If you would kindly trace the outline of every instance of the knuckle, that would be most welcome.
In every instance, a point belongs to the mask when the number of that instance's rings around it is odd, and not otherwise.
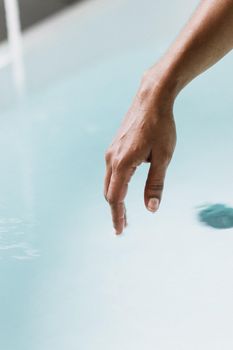
[[[173,154],[174,149],[173,148],[171,145],[166,145],[166,147],[164,147],[161,151],[161,166],[163,165],[167,166],[170,162]]]
[[[107,200],[110,205],[112,206],[116,204],[117,202],[117,198],[115,196],[111,195],[109,195],[108,197],[107,195]]]
[[[163,161],[161,165],[165,166],[166,167],[168,166],[171,160],[172,156],[172,152],[168,151],[167,151],[163,153]]]
[[[125,157],[121,157],[123,158],[115,158],[113,161],[113,162],[112,166],[114,171],[119,172],[123,170],[128,166],[129,162],[127,158]]]
[[[105,153],[105,160],[107,164],[111,159],[112,155],[112,152],[109,150],[108,149]]]

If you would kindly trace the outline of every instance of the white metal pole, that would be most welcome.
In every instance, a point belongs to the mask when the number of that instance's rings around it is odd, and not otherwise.
[[[19,8],[17,0],[5,0],[5,7],[8,38],[13,71],[13,75],[16,89],[20,95],[24,92],[25,84],[25,78],[23,61],[22,48],[22,38],[20,24]]]

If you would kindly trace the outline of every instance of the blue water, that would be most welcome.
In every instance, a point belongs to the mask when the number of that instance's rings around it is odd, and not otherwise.
[[[178,140],[176,151],[168,172],[161,210],[154,215],[144,209],[143,194],[148,165],[143,165],[137,172],[131,184],[126,202],[129,216],[129,226],[122,237],[115,237],[111,225],[110,211],[103,197],[104,152],[111,140],[137,89],[142,71],[160,56],[151,44],[140,49],[130,49],[89,66],[81,71],[75,69],[60,80],[56,78],[44,88],[28,89],[23,98],[2,109],[0,124],[0,231],[0,348],[6,350],[45,350],[53,348],[57,350],[158,349],[232,349],[233,293],[232,271],[233,257],[232,253],[233,229],[216,231],[199,223],[196,218],[197,207],[205,203],[224,203],[232,207],[232,187],[233,167],[231,162],[233,145],[232,130],[233,123],[232,112],[233,108],[231,82],[232,54],[227,57],[215,67],[189,85],[179,97],[175,106]]]
[[[198,215],[199,220],[209,226],[218,229],[226,229],[233,228],[233,208],[232,208],[220,203],[216,203],[202,208],[199,212]]]

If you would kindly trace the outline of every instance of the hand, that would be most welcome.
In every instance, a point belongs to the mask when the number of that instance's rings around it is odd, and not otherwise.
[[[137,167],[144,162],[149,162],[151,163],[145,187],[144,196],[145,207],[154,213],[158,208],[161,200],[166,171],[175,148],[176,140],[176,130],[172,110],[173,104],[163,90],[160,83],[155,84],[154,80],[147,78],[148,74],[144,74],[147,76],[143,78],[138,92],[135,97],[131,107],[127,113],[117,134],[111,145],[106,152],[105,156],[106,164],[106,172],[104,184],[104,196],[109,203],[111,208],[113,224],[116,234],[120,234],[127,225],[126,211],[124,201],[127,192],[128,184]]]

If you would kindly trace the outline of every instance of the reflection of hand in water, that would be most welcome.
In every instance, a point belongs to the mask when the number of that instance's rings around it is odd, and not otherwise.
[[[172,113],[174,101],[179,92],[193,79],[215,63],[233,48],[233,0],[203,0],[175,41],[161,59],[145,73],[138,92],[112,144],[106,152],[106,171],[104,189],[104,194],[111,207],[113,223],[116,233],[121,233],[126,225],[126,214],[124,202],[129,181],[137,166],[144,162],[150,162],[151,164],[145,189],[145,204],[149,210],[154,211],[158,208],[161,198],[165,174],[174,150],[176,139],[175,126]]]

